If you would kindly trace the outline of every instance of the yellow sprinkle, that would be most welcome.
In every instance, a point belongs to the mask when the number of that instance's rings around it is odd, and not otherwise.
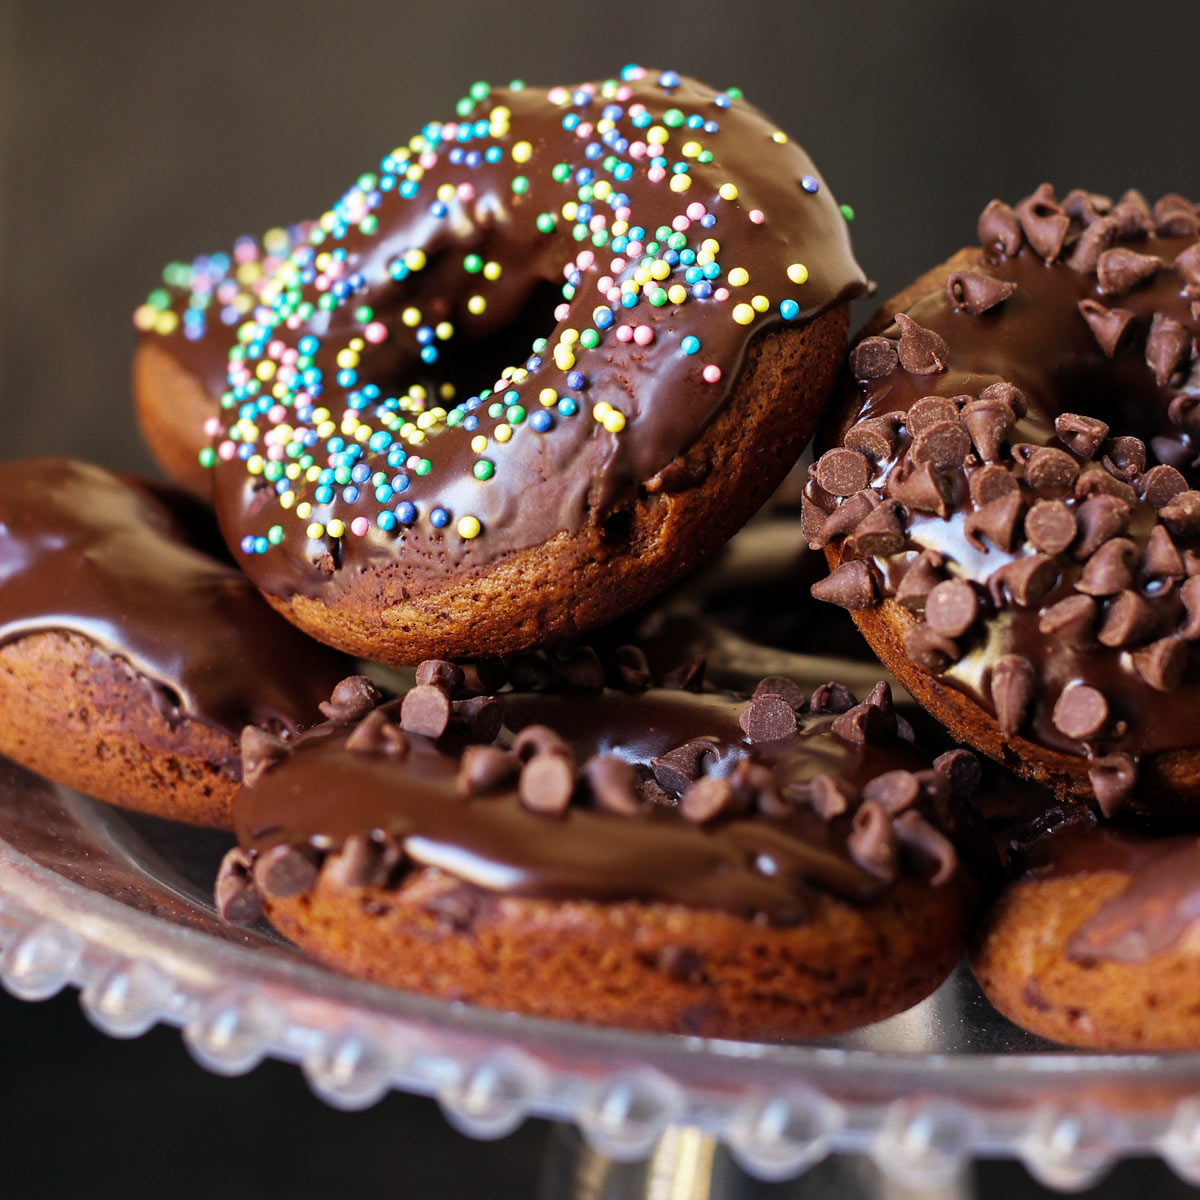
[[[477,517],[469,515],[461,518],[457,524],[457,529],[460,536],[465,539],[474,539],[481,531],[481,524]]]
[[[561,211],[564,218],[569,221],[574,221],[578,210],[578,204],[573,201],[567,201],[562,207]]]
[[[440,384],[439,391],[440,397],[445,400],[452,400],[456,394],[455,386],[452,383],[447,382]]]
[[[505,443],[511,438],[513,431],[511,426],[506,423],[499,423],[494,430],[493,435],[498,442]]]
[[[328,267],[332,260],[329,251],[322,251],[316,255],[314,262],[316,269],[320,272],[324,272]]]
[[[555,389],[550,387],[545,387],[539,393],[539,400],[542,405],[547,407],[555,405],[558,400],[558,395]]]
[[[312,506],[310,502],[302,501],[296,507],[296,514],[298,518],[305,520],[312,515]]]
[[[175,331],[179,323],[179,319],[176,313],[167,309],[160,314],[154,322],[154,331],[160,335],[165,336]]]
[[[699,155],[701,151],[701,144],[695,141],[689,141],[682,146],[681,151],[684,157],[693,158]]]
[[[143,304],[135,311],[134,318],[135,327],[142,331],[153,330],[160,310],[149,304]]]
[[[280,495],[278,502],[282,509],[289,510],[295,502],[295,492],[291,490],[287,490]]]
[[[685,303],[688,297],[688,291],[686,287],[680,284],[674,284],[667,291],[668,298],[671,303],[677,305]]]
[[[263,359],[257,365],[255,371],[256,377],[263,381],[266,381],[274,377],[276,370],[276,363],[268,359]]]
[[[489,261],[484,265],[482,273],[487,280],[493,281],[501,277],[502,271],[501,264],[495,261]]]
[[[373,430],[369,425],[363,424],[356,428],[353,435],[355,439],[360,442],[366,442],[372,434]]]
[[[421,313],[416,307],[408,307],[402,311],[401,318],[404,324],[409,327],[415,327],[421,323]]]
[[[311,540],[318,540],[323,537],[325,530],[323,525],[318,522],[313,522],[308,525],[306,531],[307,537]]]
[[[419,415],[416,426],[420,429],[426,430],[437,424],[437,417],[434,412],[428,411]]]
[[[318,437],[324,439],[331,437],[336,430],[336,424],[329,419],[318,424],[317,429]]]
[[[306,481],[312,483],[317,481],[321,474],[321,467],[315,464],[306,469],[305,476]]]
[[[415,384],[410,387],[408,395],[415,401],[422,402],[427,398],[427,392],[424,386],[419,384]]]
[[[404,256],[405,264],[413,271],[417,271],[424,268],[427,260],[424,251],[418,248],[413,248],[406,252]]]
[[[754,320],[755,314],[754,309],[748,304],[740,303],[734,306],[732,314],[733,320],[740,325],[748,325]]]
[[[453,336],[454,330],[453,325],[447,321],[443,321],[438,323],[435,329],[436,336],[441,340],[448,340]]]
[[[622,431],[626,424],[626,419],[623,413],[613,409],[603,420],[604,429],[612,433],[618,433]]]
[[[783,144],[787,142],[787,135],[782,131],[777,130],[772,135],[772,141],[777,144]]]
[[[661,145],[666,143],[669,139],[669,131],[663,126],[657,125],[650,128],[646,136],[646,141],[652,145]]]
[[[261,276],[262,272],[260,264],[256,262],[249,262],[239,265],[235,273],[238,282],[244,286],[249,286],[256,282]]]
[[[599,200],[605,200],[612,192],[612,184],[607,180],[602,179],[597,181],[593,185],[593,193],[595,198]]]
[[[359,356],[354,350],[347,348],[339,352],[336,359],[337,365],[340,367],[350,369],[359,366]]]
[[[315,409],[312,415],[314,421],[321,422],[329,420],[330,416],[330,410],[326,407],[322,406]]]
[[[445,203],[450,201],[454,198],[456,191],[455,185],[448,183],[444,183],[437,188],[436,195],[439,200]]]
[[[265,465],[265,461],[261,455],[253,455],[246,461],[246,469],[251,474],[257,475],[262,474]]]
[[[512,149],[512,158],[518,163],[525,163],[532,157],[532,146],[530,142],[526,141],[520,141],[515,144]]]
[[[563,371],[569,370],[576,365],[576,360],[574,354],[560,347],[555,350],[555,363],[558,368]]]
[[[720,243],[715,238],[709,237],[702,241],[700,247],[701,251],[714,255],[720,253]]]
[[[600,401],[595,404],[592,411],[593,418],[597,421],[602,423],[609,414],[613,411],[612,405],[605,401]]]
[[[573,328],[566,328],[560,335],[560,342],[567,345],[572,345],[579,341],[579,334],[577,330]]]
[[[508,121],[511,116],[511,111],[507,106],[501,105],[497,105],[489,112],[489,121]]]
[[[348,345],[350,349],[356,352],[361,352],[363,349],[365,344],[362,338],[356,337],[351,339]]]
[[[525,382],[528,377],[528,371],[523,368],[514,368],[511,376],[513,383],[518,384]]]
[[[729,201],[737,199],[738,195],[738,188],[733,183],[727,182],[719,186],[718,193],[722,199]]]
[[[361,422],[357,415],[352,412],[347,412],[343,417],[341,425],[342,432],[348,434],[352,433],[358,427]]]
[[[749,273],[745,268],[739,267],[735,267],[728,272],[728,281],[731,286],[738,287],[742,286],[749,282]]]
[[[326,531],[331,537],[340,538],[345,534],[345,526],[342,520],[334,518],[330,520],[326,526]]]
[[[288,393],[288,386],[281,381],[277,381],[273,386],[271,390],[272,396],[280,400],[284,399]]]
[[[285,474],[288,479],[293,481],[299,478],[302,470],[299,463],[292,462],[288,464],[285,470]]]
[[[337,223],[337,219],[334,213],[330,211],[326,211],[319,219],[319,226],[326,232],[331,231]]]
[[[642,285],[648,282],[652,277],[649,267],[645,266],[641,266],[634,273],[633,279],[637,284]]]
[[[486,449],[488,442],[487,436],[477,435],[472,440],[470,444],[473,452],[477,453],[481,453]]]
[[[487,309],[487,300],[481,295],[476,294],[468,299],[467,306],[468,311],[474,315],[480,315]]]
[[[670,190],[677,193],[683,193],[690,189],[692,182],[690,176],[683,174],[676,174],[671,177],[670,182]]]
[[[628,222],[623,220],[618,220],[613,222],[612,229],[612,234],[614,237],[623,236],[628,232],[629,228]]]
[[[665,280],[671,274],[671,266],[665,260],[657,259],[650,265],[650,273],[653,279],[658,280]]]
[[[751,305],[756,312],[763,313],[769,309],[770,303],[767,297],[761,294],[758,294],[751,298]]]
[[[809,275],[807,267],[801,263],[793,263],[788,266],[787,271],[788,278],[794,283],[798,285],[804,284],[808,279]]]

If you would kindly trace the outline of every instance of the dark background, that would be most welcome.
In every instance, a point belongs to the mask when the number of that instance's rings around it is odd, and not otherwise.
[[[1060,189],[1200,193],[1200,158],[1196,116],[1200,4],[895,2],[891,3],[561,3],[227,2],[0,0],[0,459],[50,452],[84,455],[118,466],[150,466],[136,439],[127,395],[133,309],[157,282],[163,262],[229,246],[237,235],[319,214],[364,170],[430,118],[445,118],[473,80],[567,83],[614,74],[628,60],[678,69],[720,86],[736,84],[809,149],[840,201],[854,205],[857,254],[886,296],[972,238],[979,209],[995,194],[1014,201],[1047,178]],[[294,1068],[268,1064],[240,1082],[207,1077],[187,1059],[175,1033],[161,1030],[133,1045],[105,1041],[86,1026],[69,998],[35,1008],[0,999],[0,1190],[6,1196],[135,1196],[530,1195],[546,1130],[534,1123],[500,1146],[474,1146],[450,1132],[429,1102],[395,1096],[365,1115],[335,1114],[310,1097]],[[1107,1195],[1184,1193],[1157,1169],[1118,1176]],[[985,1194],[1020,1195],[1016,1167],[985,1172]]]

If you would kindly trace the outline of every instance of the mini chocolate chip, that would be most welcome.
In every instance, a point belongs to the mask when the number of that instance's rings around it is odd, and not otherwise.
[[[1060,439],[1075,455],[1084,460],[1089,460],[1093,458],[1108,435],[1109,427],[1105,422],[1089,416],[1073,413],[1063,413],[1054,419],[1055,429]]]
[[[401,711],[401,725],[406,732],[418,734],[435,739],[441,737],[449,725],[452,712],[450,700],[444,691],[432,685],[417,685],[404,696]]]
[[[1183,560],[1165,527],[1156,524],[1152,529],[1142,554],[1141,569],[1143,579],[1155,581],[1182,579],[1186,573]]]
[[[590,690],[602,689],[605,682],[604,668],[594,648],[585,645],[568,648],[559,647],[551,650],[548,656],[549,665],[557,681],[569,687]]]
[[[750,701],[740,715],[739,724],[751,742],[775,741],[793,734],[798,727],[796,713],[787,701],[776,695],[765,695]]]
[[[820,486],[831,495],[839,497],[848,497],[868,486],[872,469],[868,459],[858,451],[839,446],[826,452],[815,463],[815,475]]]
[[[858,523],[846,541],[846,552],[856,557],[884,556],[896,553],[903,549],[905,542],[905,527],[899,503],[892,499],[881,504]]]
[[[338,889],[385,886],[388,878],[403,859],[403,852],[398,842],[391,838],[386,846],[362,835],[352,835],[346,839],[339,850],[328,857],[322,867],[321,872],[324,879]]]
[[[1116,752],[1091,760],[1088,769],[1089,780],[1101,812],[1107,817],[1111,817],[1118,811],[1136,783],[1137,769],[1134,760],[1126,753]]]
[[[1088,226],[1112,208],[1112,199],[1103,195],[1076,188],[1071,190],[1061,201],[1061,208],[1072,218]]]
[[[358,720],[378,704],[381,698],[379,691],[364,675],[354,675],[343,679],[334,688],[329,701],[320,703],[319,708],[323,715],[331,721],[346,722]]]
[[[952,878],[958,866],[958,857],[953,843],[916,811],[907,811],[894,820],[894,832],[900,847],[931,863],[935,868],[929,879],[930,886],[941,887]]]
[[[1152,320],[1146,343],[1146,362],[1154,370],[1156,382],[1159,387],[1166,387],[1175,373],[1187,360],[1191,346],[1191,337],[1189,332],[1180,322],[1161,312],[1156,312]]]
[[[993,462],[999,458],[1001,449],[1015,419],[1012,408],[1006,401],[999,399],[984,400],[976,399],[968,403],[962,411],[962,419],[980,456],[984,461]]]
[[[1200,575],[1192,574],[1181,586],[1180,597],[1186,611],[1186,618],[1177,630],[1178,636],[1189,641],[1200,640]]]
[[[1066,598],[1045,609],[1039,616],[1038,629],[1044,635],[1055,638],[1074,648],[1082,648],[1094,644],[1094,628],[1098,613],[1098,605],[1091,596],[1078,594]]]
[[[913,461],[919,464],[928,463],[940,471],[947,471],[961,467],[971,449],[971,437],[962,421],[957,417],[952,420],[938,421],[924,429],[914,440],[910,452]]]
[[[766,695],[774,695],[782,698],[797,712],[802,710],[806,702],[806,696],[803,690],[792,680],[781,676],[765,676],[758,684],[754,693],[754,699]]]
[[[1001,400],[1008,404],[1018,419],[1022,418],[1026,415],[1028,406],[1024,393],[1010,382],[1002,381],[987,386],[979,394],[978,399],[985,401]]]
[[[662,679],[662,687],[670,689],[691,692],[703,691],[707,660],[704,655],[697,654],[687,663],[668,672]]]
[[[835,538],[850,533],[881,503],[879,495],[872,488],[866,488],[844,500],[824,521],[819,532],[819,540],[822,545],[827,544]]]
[[[1153,221],[1148,204],[1143,195],[1135,189],[1129,189],[1112,209],[1111,215],[1118,223],[1119,237],[1123,240],[1135,240],[1143,237],[1154,230]]]
[[[1075,684],[1064,689],[1057,699],[1052,714],[1053,725],[1065,736],[1075,740],[1083,740],[1093,737],[1101,732],[1109,720],[1109,708],[1103,694],[1094,688],[1083,684]]]
[[[979,218],[977,232],[980,244],[989,258],[1012,257],[1020,251],[1023,239],[1020,220],[1010,206],[997,199],[989,202]]]
[[[857,610],[873,607],[877,598],[875,579],[868,565],[860,559],[841,563],[828,577],[813,584],[809,590],[815,599],[831,603],[850,610]]]
[[[924,549],[913,561],[906,570],[896,590],[894,598],[897,602],[912,611],[917,612],[923,611],[929,594],[944,578],[942,570],[944,560],[938,552]]]
[[[221,862],[214,887],[214,901],[219,917],[232,924],[251,924],[262,914],[262,900],[252,881],[251,874],[253,860],[247,851],[236,845],[226,853]]]
[[[415,673],[415,682],[419,685],[434,686],[445,692],[449,696],[460,690],[464,686],[465,678],[462,668],[449,661],[434,659],[427,659],[418,664]]]
[[[277,899],[287,899],[310,890],[316,881],[318,873],[318,862],[316,852],[310,846],[295,846],[280,844],[258,854],[253,864],[253,881],[260,894]]]
[[[664,808],[677,809],[679,804],[678,797],[662,788],[652,777],[640,778],[637,784],[638,796],[644,805]]]
[[[831,713],[838,714],[847,712],[857,704],[857,698],[847,687],[835,682],[828,682],[817,687],[809,701],[809,712],[813,715],[821,715]]]
[[[1132,587],[1134,578],[1133,569],[1138,557],[1138,548],[1129,538],[1114,538],[1107,541],[1088,559],[1081,576],[1075,585],[1076,590],[1095,596],[1110,596]]]
[[[1003,605],[1002,587],[1016,606],[1023,608],[1034,607],[1040,604],[1053,588],[1058,578],[1058,568],[1055,559],[1041,553],[1018,558],[1005,564],[992,573],[987,582],[989,591],[997,608]]]
[[[801,530],[811,550],[823,549],[827,541],[822,536],[823,524],[829,519],[830,511],[806,490],[801,497]]]
[[[1107,452],[1102,460],[1104,466],[1111,474],[1127,483],[1132,484],[1146,467],[1146,445],[1141,439],[1130,436],[1119,436],[1111,439],[1107,444]]]
[[[1185,393],[1180,393],[1172,398],[1168,407],[1168,416],[1173,423],[1193,437],[1200,433],[1200,395]]]
[[[1157,629],[1157,619],[1153,608],[1139,593],[1129,588],[1115,596],[1107,605],[1097,636],[1099,642],[1111,648],[1126,647],[1143,641]]]
[[[1178,467],[1183,467],[1189,463],[1193,453],[1188,443],[1180,438],[1172,438],[1156,436],[1151,439],[1150,445],[1153,452],[1162,464]],[[1193,398],[1200,402],[1200,397]]]
[[[446,879],[446,886],[424,900],[422,904],[423,911],[436,919],[441,927],[463,933],[471,929],[480,912],[481,904],[479,892],[469,884]]]
[[[1067,260],[1067,265],[1075,271],[1084,274],[1089,274],[1096,271],[1100,256],[1114,244],[1119,234],[1119,224],[1113,217],[1102,217],[1088,225],[1074,246]]]
[[[1123,499],[1103,493],[1090,496],[1077,507],[1075,515],[1080,537],[1075,556],[1083,559],[1090,558],[1105,542],[1125,532],[1128,528],[1131,507]],[[1104,472],[1092,472],[1094,476]]]
[[[887,703],[879,703],[880,694],[877,687],[869,698],[837,716],[830,727],[834,734],[852,743],[876,745],[885,742],[896,735],[895,714],[891,704],[890,690],[886,692]]]
[[[1057,258],[1070,226],[1070,219],[1058,204],[1049,185],[1044,183],[1030,196],[1021,201],[1015,209],[1025,236],[1036,253],[1048,263]]]
[[[1034,504],[1026,516],[1024,526],[1025,535],[1037,549],[1052,555],[1060,554],[1068,548],[1074,540],[1077,530],[1075,517],[1070,507],[1061,500],[1041,500]]]
[[[690,741],[650,761],[650,767],[657,782],[666,790],[677,795],[683,792],[689,784],[704,773],[704,760],[717,754],[717,747],[712,741],[700,738]]]
[[[632,764],[614,755],[595,755],[583,765],[583,774],[597,806],[603,810],[625,816],[633,816],[641,811],[642,805],[638,790],[638,774]]]
[[[700,824],[713,820],[736,806],[736,799],[733,786],[728,779],[712,776],[704,776],[692,783],[680,799],[679,810],[685,819]]]
[[[940,754],[934,761],[934,770],[945,778],[949,784],[952,796],[958,800],[968,799],[977,791],[982,779],[982,770],[978,757],[973,753],[964,749],[958,748]]]
[[[1183,282],[1195,286],[1200,286],[1200,241],[1181,252],[1175,259],[1172,265],[1172,269]]]
[[[548,662],[544,655],[533,653],[514,655],[507,663],[510,681],[514,691],[526,691],[539,692],[548,690],[553,684],[553,674]]]
[[[878,804],[890,815],[898,814],[916,803],[920,796],[921,790],[916,776],[910,771],[900,769],[886,772],[868,781],[862,789],[862,800]]]
[[[1100,466],[1095,466],[1082,470],[1073,488],[1074,496],[1082,502],[1097,495],[1104,495],[1117,498],[1128,508],[1133,506],[1138,498],[1131,486],[1111,475],[1108,470]],[[1077,511],[1077,517],[1082,527],[1082,522]],[[1077,548],[1077,552],[1082,556],[1082,551]]]
[[[938,422],[957,420],[959,413],[958,405],[950,397],[936,396],[926,396],[916,401],[905,414],[904,421],[910,436],[915,437]]]
[[[924,609],[926,623],[938,633],[950,638],[962,637],[971,627],[979,615],[979,600],[970,583],[961,579],[949,579],[937,584],[928,595]]]
[[[806,784],[796,786],[814,813],[824,820],[828,821],[847,812],[850,804],[850,798],[840,783],[828,774],[819,774]]]
[[[1091,298],[1078,302],[1078,310],[1087,323],[1097,342],[1106,356],[1112,359],[1130,330],[1135,315],[1130,311],[1122,308],[1107,308]]]
[[[872,336],[862,340],[850,352],[849,360],[851,369],[858,380],[865,381],[881,377],[890,373],[898,365],[897,343],[883,336]]]
[[[1014,736],[1022,726],[1027,712],[1036,694],[1036,673],[1031,663],[1025,657],[1015,654],[1006,654],[997,659],[990,672],[989,690],[1001,732],[1006,739]]]
[[[1017,528],[1021,518],[1023,503],[1019,492],[1014,492],[986,504],[980,509],[968,514],[964,523],[964,532],[968,541],[983,552],[988,548],[984,538],[997,548],[1010,553],[1015,543]]]
[[[508,681],[509,673],[507,664],[501,659],[480,660],[463,667],[466,686],[474,690],[486,693],[498,692]]]
[[[890,496],[912,511],[935,513],[943,518],[949,515],[951,498],[953,494],[951,485],[944,475],[930,463],[918,464],[907,458],[903,463],[889,473],[886,486]]]
[[[479,696],[451,702],[451,716],[455,724],[465,728],[471,741],[476,742],[490,742],[497,737],[503,724],[505,716],[505,705],[501,698],[493,696]]]
[[[1100,291],[1107,295],[1122,295],[1130,291],[1141,282],[1153,276],[1164,265],[1156,256],[1141,254],[1126,247],[1118,246],[1103,252],[1099,257],[1097,265],[1097,277]]]
[[[1010,445],[1010,453],[1013,460],[1023,467],[1027,464],[1032,456],[1040,447],[1037,443],[1017,442]]]
[[[847,848],[852,859],[866,872],[880,879],[889,881],[895,877],[897,861],[896,841],[891,818],[880,804],[868,800],[862,804],[854,815],[847,841]]]
[[[619,688],[633,690],[645,690],[652,686],[653,678],[646,655],[637,645],[622,645],[612,651],[608,659],[608,667],[612,683]]]
[[[993,501],[1019,491],[1019,482],[1007,467],[996,465],[988,465],[973,470],[968,477],[968,487],[971,499],[976,508],[980,508]]]
[[[1185,549],[1182,555],[1185,571],[1189,577],[1200,574],[1200,553],[1190,549]]]
[[[535,754],[522,766],[518,780],[518,794],[522,804],[531,811],[548,816],[561,816],[568,810],[577,780],[577,773],[574,763],[564,755],[556,753]]]
[[[521,729],[513,739],[512,751],[520,761],[525,762],[539,755],[557,755],[568,758],[573,758],[573,753],[565,741],[552,729],[544,725],[530,725]]]
[[[1188,490],[1177,495],[1166,505],[1159,510],[1159,517],[1172,533],[1182,537],[1193,537],[1200,533],[1200,491]]]
[[[908,656],[918,667],[931,674],[941,674],[961,656],[957,644],[923,623],[910,628],[905,638],[905,649]]]
[[[1153,214],[1157,233],[1163,237],[1196,237],[1200,230],[1200,221],[1190,201],[1185,197],[1176,193],[1170,193],[1161,197],[1154,205]]]
[[[365,716],[355,727],[346,740],[345,747],[349,751],[359,753],[385,754],[401,760],[409,754],[410,744],[403,731],[383,711],[376,709]]]
[[[888,459],[895,453],[898,443],[897,425],[895,420],[886,416],[870,418],[859,422],[848,431],[843,440],[845,446],[858,452],[875,462]]]
[[[900,364],[910,374],[927,375],[945,371],[950,354],[946,343],[937,333],[921,326],[904,313],[899,313],[894,317],[902,335],[897,347]]]
[[[1041,447],[1031,455],[1025,469],[1025,482],[1033,488],[1070,488],[1079,474],[1079,465],[1069,453],[1050,447]]]
[[[1177,496],[1188,489],[1187,481],[1181,472],[1174,467],[1163,465],[1157,465],[1140,477],[1139,484],[1143,499],[1157,509],[1161,509]]]
[[[291,747],[276,735],[253,726],[245,726],[240,737],[241,771],[241,783],[248,788],[256,786],[268,769],[290,755]]]
[[[1168,636],[1152,643],[1143,649],[1137,651],[1132,655],[1134,667],[1145,682],[1156,691],[1167,692],[1174,690],[1181,682],[1187,665],[1188,655],[1186,643],[1176,636]]]
[[[473,745],[466,748],[461,759],[457,780],[458,789],[461,794],[469,796],[489,793],[505,786],[513,781],[519,773],[520,761],[512,752],[488,745]]]
[[[1015,283],[1001,280],[981,272],[969,270],[961,270],[952,273],[947,277],[945,287],[948,298],[955,307],[972,315],[981,315],[1009,298],[1018,287]]]

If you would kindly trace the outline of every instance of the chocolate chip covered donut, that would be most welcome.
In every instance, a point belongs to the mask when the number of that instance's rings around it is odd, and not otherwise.
[[[113,803],[178,820],[228,828],[231,801],[240,781],[239,738],[248,724],[287,738],[321,719],[319,706],[348,667],[348,660],[305,637],[271,611],[240,573],[200,548],[190,506],[171,491],[81,462],[46,458],[0,464],[0,752],[41,774]]]
[[[812,545],[824,546],[833,572],[813,593],[854,611],[859,627],[894,674],[958,738],[1069,795],[1093,797],[1107,814],[1127,805],[1152,812],[1195,809],[1200,796],[1200,656],[1200,490],[1196,490],[1200,399],[1200,224],[1194,204],[1173,194],[1151,206],[1135,191],[1117,201],[1077,191],[1058,201],[1046,184],[1014,209],[993,201],[979,220],[980,247],[962,251],[891,302],[849,355],[851,382],[832,414],[805,495],[805,523]]]
[[[539,1015],[670,1031],[736,1036],[812,1036],[850,1028],[902,1010],[938,986],[960,953],[978,885],[958,851],[977,846],[963,803],[977,779],[978,762],[961,750],[932,762],[913,746],[883,684],[861,703],[836,683],[818,686],[809,697],[790,679],[764,678],[753,697],[650,686],[644,658],[628,648],[611,663],[608,688],[595,656],[585,650],[558,664],[526,658],[513,664],[514,683],[542,682],[550,691],[479,695],[449,663],[423,663],[414,690],[383,705],[361,679],[340,686],[338,718],[286,745],[268,739],[247,758],[246,784],[236,804],[240,848],[227,856],[217,887],[218,906],[229,918],[250,919],[263,904],[272,924],[317,958],[351,974],[405,988]],[[694,666],[674,678],[694,690],[701,682]]]
[[[847,324],[846,301],[864,290],[841,213],[805,153],[733,90],[721,94],[677,75],[627,68],[620,79],[570,88],[473,88],[453,122],[431,124],[347,192],[275,272],[237,336],[211,449],[217,515],[240,565],[280,611],[316,637],[375,660],[411,664],[429,655],[487,658],[570,636],[626,612],[696,564],[748,518],[792,465],[828,398]]]

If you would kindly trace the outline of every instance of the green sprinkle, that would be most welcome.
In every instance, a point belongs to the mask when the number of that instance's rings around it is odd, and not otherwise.
[[[263,473],[266,479],[272,482],[276,482],[282,477],[284,468],[281,463],[275,461],[271,461],[264,465]]]
[[[213,466],[216,458],[215,451],[210,447],[205,447],[199,453],[199,461],[201,466],[205,468],[209,468]]]
[[[463,266],[466,271],[471,274],[477,273],[482,270],[484,264],[482,258],[477,254],[472,253],[467,255],[463,261]]]
[[[536,223],[537,229],[544,234],[549,234],[555,229],[556,223],[556,219],[552,213],[544,212],[538,216]]]
[[[160,310],[166,309],[169,305],[170,301],[169,293],[164,289],[156,289],[150,293],[147,299],[147,303],[151,306]]]
[[[282,543],[284,535],[284,531],[282,526],[277,524],[270,527],[267,533],[267,539],[270,544],[274,545],[278,545]]]
[[[840,211],[846,221],[851,223],[855,218],[855,213],[853,208],[847,204],[842,204],[840,207]]]
[[[334,474],[335,481],[340,485],[345,485],[351,482],[351,469],[347,466],[340,466],[335,469]]]
[[[571,169],[568,163],[558,163],[553,168],[551,173],[553,179],[557,182],[565,182],[571,176]]]
[[[474,105],[473,101],[469,97],[465,97],[456,103],[456,112],[458,116],[464,118],[468,116],[472,113]]]
[[[358,229],[365,235],[371,235],[378,229],[378,217],[374,214],[367,214],[359,224]]]
[[[369,306],[363,305],[356,310],[354,316],[356,321],[363,323],[369,323],[373,317],[373,309]]]
[[[660,307],[666,304],[668,299],[666,291],[660,288],[656,288],[649,293],[650,303],[654,306]]]
[[[490,418],[499,420],[504,412],[504,407],[502,403],[495,402],[488,406],[488,414]]]
[[[482,101],[490,94],[491,88],[488,83],[481,81],[474,82],[469,90],[469,94],[470,98],[476,101]]]
[[[534,353],[539,355],[543,353],[547,347],[548,343],[547,339],[543,337],[538,337],[532,344],[532,349]]]
[[[429,473],[432,468],[432,463],[429,459],[422,458],[417,464],[415,469],[417,474],[423,476]]]
[[[605,246],[609,239],[609,235],[607,231],[602,229],[597,229],[592,236],[592,244],[598,248]]]
[[[365,173],[359,177],[357,184],[360,191],[367,192],[371,191],[376,187],[377,179],[373,173]]]
[[[677,128],[684,123],[685,117],[681,110],[674,108],[670,108],[664,113],[663,120],[668,127]]]
[[[522,195],[528,191],[530,185],[528,178],[522,175],[518,175],[513,178],[511,185],[512,190],[515,194]]]
[[[598,331],[593,328],[588,328],[581,333],[580,338],[580,342],[586,349],[592,349],[599,345],[600,339]]]
[[[508,407],[505,413],[505,419],[511,424],[515,426],[523,423],[526,417],[526,412],[525,407],[515,404]]]
[[[523,91],[526,85],[524,81],[519,79],[516,79],[511,82],[509,86],[511,91]]]
[[[485,481],[489,479],[493,476],[495,469],[494,463],[486,459],[480,459],[473,465],[473,474],[475,478],[481,481]]]
[[[738,100],[744,97],[743,91],[737,86],[726,88],[726,93],[731,99]]]

